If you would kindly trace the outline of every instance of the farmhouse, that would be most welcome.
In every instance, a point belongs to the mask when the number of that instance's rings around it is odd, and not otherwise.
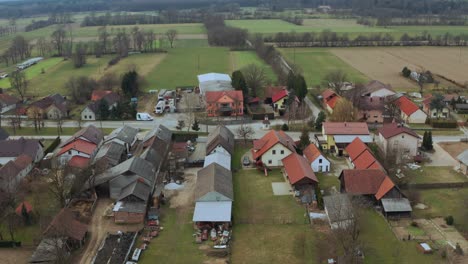
[[[395,92],[390,85],[383,84],[382,82],[376,80],[372,80],[367,84],[364,87],[363,91],[361,92],[361,96],[366,97],[371,97],[369,98],[376,97],[383,98],[392,95],[396,94]]]
[[[430,96],[426,97],[422,102],[423,106],[423,111],[431,118],[448,118],[450,115],[450,110],[448,106],[448,104],[445,104],[442,109],[439,109],[431,108],[431,103],[434,98],[431,94]]]
[[[21,137],[20,139],[10,140],[0,140],[0,165],[4,165],[10,161],[14,160],[21,155],[24,154],[28,156],[32,159],[33,163],[39,162],[44,156],[43,147],[42,143],[38,140],[28,139]]]
[[[69,112],[66,100],[67,99],[59,94],[54,94],[45,97],[39,100],[32,103],[27,109],[27,116],[32,119],[36,118],[45,119],[62,119],[68,117],[68,112]]]
[[[317,142],[322,142],[322,148],[332,153],[338,154],[340,157],[344,154],[343,152],[348,144],[349,144],[358,136],[363,142],[368,143],[373,141],[370,135],[367,124],[362,122],[324,122],[322,128],[322,135],[317,135],[316,133]],[[323,140],[319,140],[319,137],[323,137]]]
[[[284,111],[286,106],[286,101],[288,97],[289,93],[288,93],[287,89],[283,89],[277,92],[272,95],[271,100],[273,105],[274,111]]]
[[[231,170],[231,157],[228,155],[222,152],[215,152],[205,157],[204,164],[203,168],[204,167],[206,167],[213,163],[216,163],[226,169]]]
[[[112,91],[106,90],[96,90],[92,92],[91,100],[92,102],[90,103],[82,110],[81,115],[81,119],[84,120],[96,120],[96,118],[99,118],[99,107],[101,100],[105,100],[108,106],[109,106],[109,110],[112,110],[117,105],[120,100],[120,95]]]
[[[103,139],[103,135],[101,131],[91,124],[90,126],[83,128],[77,132],[69,139],[61,145],[61,149],[56,155],[61,165],[62,164],[68,164],[77,167],[81,168],[86,167],[89,163],[94,157]]]
[[[426,122],[427,116],[418,106],[405,96],[401,96],[393,102],[399,108],[400,112],[401,118],[404,122],[409,123],[422,124]]]
[[[104,136],[101,130],[94,126],[94,125],[90,125],[81,129],[61,145],[61,147],[63,147],[77,140],[83,140],[92,143],[96,145],[100,145],[103,140]]]
[[[242,91],[235,90],[233,91],[207,91],[205,94],[207,115],[210,117],[223,116],[243,116],[244,100]]]
[[[21,101],[19,99],[8,94],[0,92],[0,114],[2,114],[12,110],[16,108],[17,104]]]
[[[369,97],[363,96],[359,98],[358,104],[354,107],[358,108],[359,112],[358,117],[359,115],[359,120],[364,122],[371,123],[384,123],[385,109],[385,101],[383,97]]]
[[[33,160],[28,155],[22,154],[13,161],[9,161],[4,165],[0,167],[0,190],[7,192],[13,192],[16,190],[22,179],[27,176],[33,167]]]
[[[354,220],[354,218],[351,201],[348,194],[336,194],[332,195],[323,197],[324,207],[330,226],[333,229],[346,228],[352,224]]]
[[[313,195],[315,187],[318,183],[318,180],[306,158],[296,153],[293,153],[288,156],[282,160],[284,168],[284,172],[291,185],[295,190],[300,192],[300,196],[310,196],[309,202],[313,199]]]
[[[280,93],[284,90],[288,90],[286,86],[268,86],[265,88],[264,95],[265,97],[264,102],[265,104],[269,104],[269,105],[273,104],[273,96],[276,96],[274,95]]]
[[[207,155],[217,152],[221,152],[230,156],[233,154],[234,148],[234,135],[226,126],[222,125],[218,125],[212,132],[210,132],[207,138],[206,151]]]
[[[322,94],[323,106],[329,113],[333,113],[333,109],[335,108],[336,104],[341,97],[332,90],[330,89],[326,89]]]
[[[420,139],[419,135],[409,128],[401,124],[395,123],[388,123],[390,124],[385,124],[382,128],[378,130],[379,137],[378,138],[378,145],[385,158],[389,158],[391,155],[395,155],[396,159],[395,158],[396,163],[400,163],[405,160],[410,160],[418,154],[419,141]]]
[[[128,125],[124,125],[124,126],[118,128],[114,130],[105,138],[104,142],[106,143],[112,141],[124,146],[128,153],[133,147],[134,147],[137,140],[137,135],[139,131],[139,129],[138,128],[134,128]]]
[[[459,164],[461,172],[465,175],[468,175],[468,150],[466,150],[457,156],[457,160],[459,161]]]
[[[293,153],[296,153],[295,144],[292,138],[283,131],[276,131],[272,130],[260,139],[253,141],[253,147],[252,152],[254,161],[258,164],[262,164],[268,167],[279,167],[283,165],[282,160]]]
[[[224,91],[233,90],[231,82],[232,82],[230,76],[226,74],[216,73],[208,73],[206,74],[198,75],[199,86],[200,92],[203,96],[206,92],[213,91]]]
[[[329,160],[325,158],[318,148],[315,144],[311,144],[303,150],[304,157],[306,158],[311,167],[314,172],[329,172],[331,167],[330,164],[331,164]]]
[[[234,198],[232,179],[232,173],[217,163],[213,163],[197,172],[197,181],[195,191],[195,197],[196,203],[193,218],[193,222],[197,223],[202,222],[225,222],[230,223],[231,221],[232,202]]]
[[[68,208],[63,208],[54,218],[50,224],[43,233],[46,238],[54,238],[61,237],[65,238],[64,242],[65,241],[69,248],[79,248],[84,245],[87,233],[88,226],[80,222],[74,217],[74,213]]]
[[[114,141],[110,141],[104,143],[99,149],[94,158],[93,164],[96,164],[97,169],[99,173],[109,168],[116,166],[120,163],[126,159],[126,151],[125,146],[118,143]]]
[[[379,169],[383,170],[383,168],[374,156],[373,154],[366,144],[359,138],[355,138],[346,148],[346,152],[349,156],[349,160],[354,168],[359,169]]]

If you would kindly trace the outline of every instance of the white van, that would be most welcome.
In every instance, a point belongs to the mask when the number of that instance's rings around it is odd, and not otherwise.
[[[137,262],[139,260],[141,253],[141,249],[137,248],[134,251],[133,255],[132,256],[131,260]]]
[[[137,121],[152,121],[153,119],[153,117],[147,113],[137,113],[136,118]]]
[[[156,106],[155,108],[155,112],[156,114],[160,114],[164,113],[165,107],[165,101],[163,100],[164,101],[159,101]]]
[[[163,89],[159,91],[158,97],[158,101],[164,100],[164,96],[166,92],[166,89]]]

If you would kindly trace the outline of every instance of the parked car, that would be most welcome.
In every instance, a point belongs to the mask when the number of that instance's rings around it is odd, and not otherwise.
[[[137,113],[136,118],[137,121],[152,121],[153,119],[153,117],[147,113]]]
[[[0,74],[0,79],[4,79],[4,78],[8,77],[8,74],[6,73],[2,73],[4,74]]]
[[[243,161],[243,165],[245,166],[249,166],[250,164],[250,160],[248,156],[244,156]]]

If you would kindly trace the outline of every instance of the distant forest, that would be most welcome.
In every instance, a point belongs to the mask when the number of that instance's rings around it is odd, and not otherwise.
[[[385,16],[390,17],[408,17],[415,14],[430,14],[443,15],[452,14],[457,15],[468,14],[468,1],[464,0],[454,0],[450,1],[444,0],[290,0],[286,1],[282,0],[45,0],[41,1],[33,0],[24,0],[22,1],[12,1],[0,2],[0,17],[6,18],[31,16],[41,14],[48,14],[51,12],[78,12],[101,11],[152,11],[174,9],[181,9],[204,8],[216,5],[226,5],[236,3],[242,6],[251,6],[264,7],[274,11],[280,11],[286,8],[312,8],[322,5],[329,5],[333,8],[338,9],[350,9],[354,14],[366,16],[379,17]]]

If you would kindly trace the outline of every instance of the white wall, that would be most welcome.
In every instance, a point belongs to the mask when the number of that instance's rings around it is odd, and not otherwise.
[[[16,157],[0,157],[0,165],[4,165],[10,161],[14,160]]]
[[[424,124],[426,120],[427,116],[421,109],[418,109],[417,111],[412,114],[412,115],[407,118],[407,122],[409,123]]]
[[[80,156],[86,158],[91,158],[91,155],[89,155],[85,153],[80,152],[73,149],[72,149],[67,152],[59,156],[59,158],[62,163],[63,164],[68,162],[72,157],[76,156]]]
[[[262,162],[268,167],[274,167],[283,166],[282,161],[282,159],[288,156],[293,152],[281,144],[277,142],[277,144],[264,153],[261,158]]]
[[[330,167],[331,165],[329,161],[322,155],[321,154],[318,158],[311,163],[311,167],[314,172],[326,172],[330,171],[331,168]],[[320,164],[320,160],[322,161]]]
[[[81,113],[81,119],[84,120],[96,120],[95,113],[88,109],[90,108],[86,107]]]
[[[219,145],[209,153],[207,153],[207,155],[214,154],[212,153],[220,152],[229,156],[230,158],[231,156],[231,154],[224,148],[220,145]]]
[[[371,93],[370,96],[371,97],[385,97],[390,95],[394,95],[396,93],[387,89],[381,89]]]
[[[387,139],[386,139],[379,133],[379,144],[378,144],[381,148],[385,156],[390,152],[398,152],[396,162],[401,162],[403,158],[411,158],[417,155],[419,143],[419,139],[405,133],[403,133]]]

